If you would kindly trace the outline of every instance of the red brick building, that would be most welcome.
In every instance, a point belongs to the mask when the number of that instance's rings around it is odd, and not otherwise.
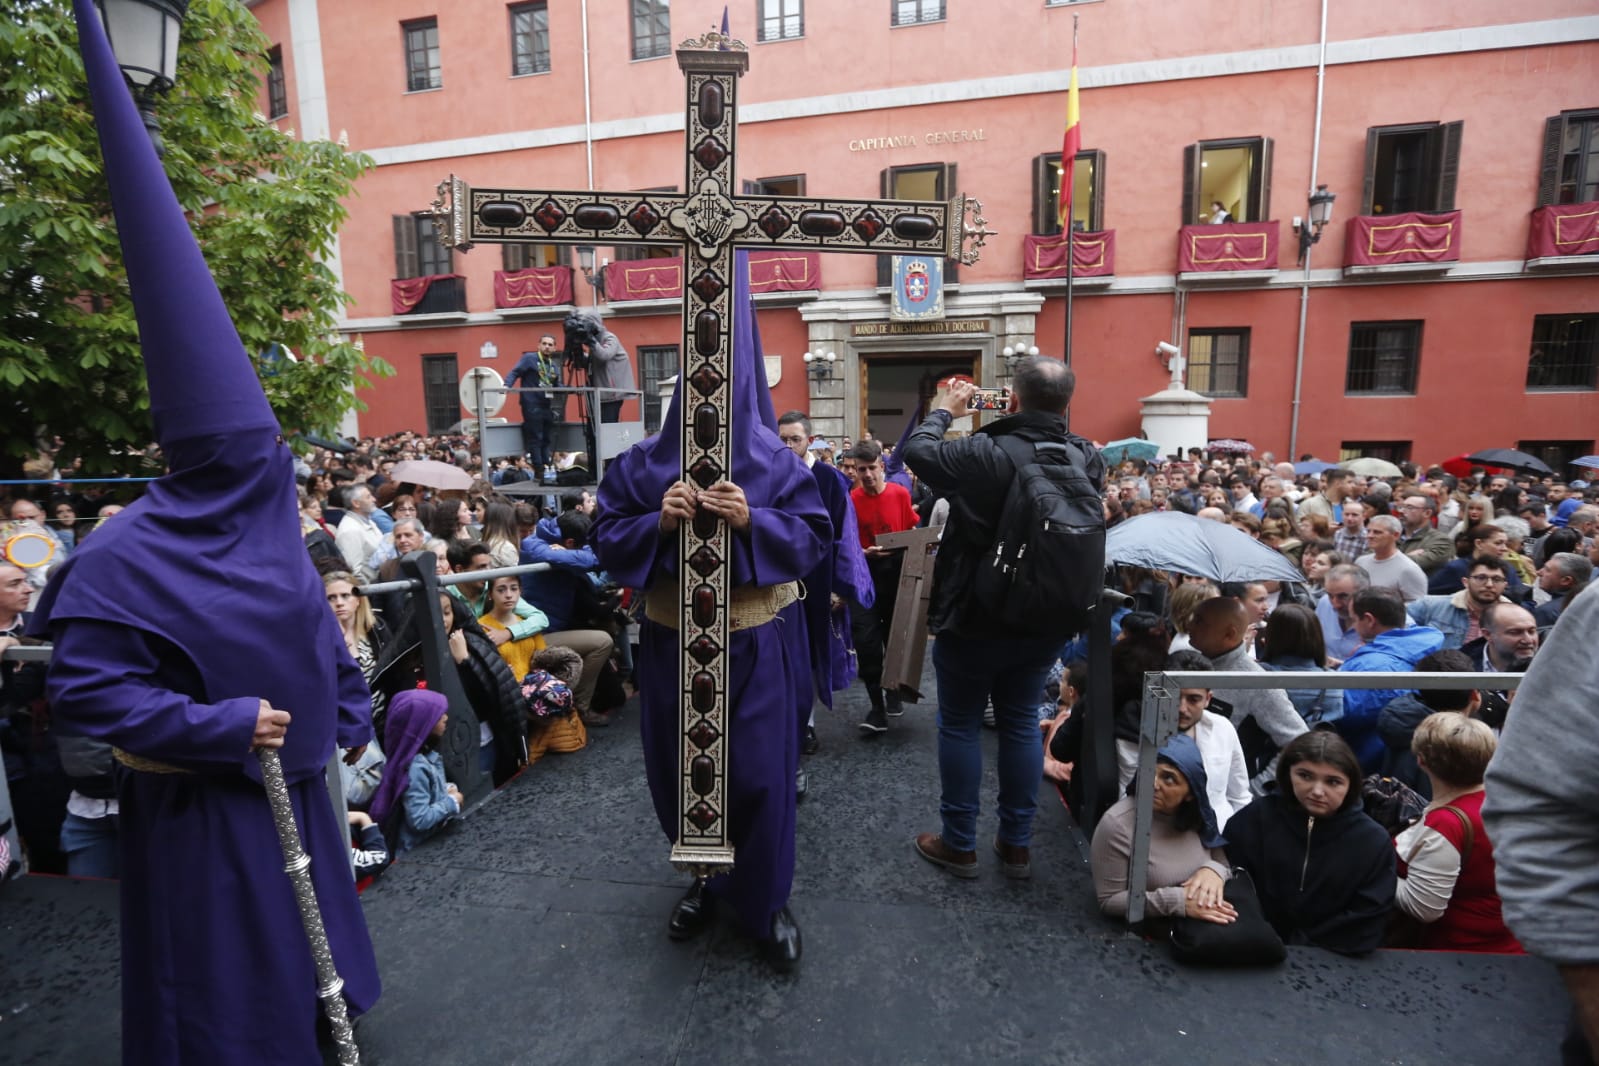
[[[1051,211],[1075,16],[1080,16],[1083,154],[1078,158],[1073,360],[1080,381],[1073,428],[1103,440],[1137,433],[1140,401],[1169,380],[1153,349],[1164,339],[1186,351],[1190,386],[1215,397],[1210,430],[1283,454],[1357,452],[1430,461],[1477,447],[1523,445],[1557,460],[1594,451],[1599,415],[1599,22],[1590,0],[1414,2],[1286,0],[1255,8],[1206,0],[1177,9],[1158,0],[898,0],[877,6],[798,0],[740,0],[731,11],[732,35],[750,43],[750,70],[741,83],[739,171],[748,188],[780,193],[944,199],[958,190],[982,200],[996,236],[978,265],[951,272],[944,325],[890,326],[887,282],[870,256],[823,255],[787,273],[757,300],[777,407],[809,409],[822,433],[896,435],[933,379],[953,368],[1002,384],[1008,348],[1063,349],[1063,251]],[[451,172],[478,186],[668,190],[682,183],[682,83],[671,50],[721,20],[714,0],[506,3],[501,0],[259,0],[252,7],[278,48],[262,108],[305,135],[340,137],[378,162],[353,197],[336,264],[353,299],[343,326],[398,369],[366,396],[361,433],[445,425],[467,415],[455,400],[458,379],[480,363],[505,371],[570,309],[598,297],[568,253],[551,247],[444,253],[421,215]],[[680,275],[639,248],[598,247],[610,326],[634,354],[646,385],[675,373]],[[1332,218],[1302,270],[1294,221],[1318,184],[1337,195]],[[803,352],[835,353],[829,379],[809,377]]]

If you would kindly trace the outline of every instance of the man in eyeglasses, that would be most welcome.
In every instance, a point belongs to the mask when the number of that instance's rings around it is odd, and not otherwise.
[[[1459,648],[1483,635],[1483,618],[1485,609],[1492,604],[1511,602],[1504,597],[1507,579],[1497,558],[1481,554],[1473,560],[1460,593],[1427,596],[1409,605],[1410,618],[1417,624],[1433,626],[1445,635],[1444,648]]]

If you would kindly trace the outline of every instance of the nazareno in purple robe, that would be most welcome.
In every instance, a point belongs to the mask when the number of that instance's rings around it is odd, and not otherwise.
[[[129,95],[91,0],[74,0],[80,40],[149,380],[152,419],[170,471],[69,558],[45,589],[33,625],[55,641],[47,688],[53,715],[74,730],[182,772],[120,771],[123,1062],[136,1065],[316,1063],[314,966],[251,745],[260,699],[293,715],[280,755],[345,996],[356,1014],[368,1009],[380,994],[376,965],[350,869],[347,828],[336,823],[323,775],[335,747],[356,747],[371,740],[369,692],[347,649],[300,536],[292,457]]]
[[[875,591],[861,546],[848,476],[836,468],[818,460],[810,467],[832,526],[828,554],[806,579],[805,610],[809,634],[815,697],[831,709],[833,692],[848,688],[857,677],[849,612],[854,602],[870,607],[875,600]],[[812,697],[808,692],[800,709],[799,724],[802,731],[808,721]],[[836,610],[830,601],[834,592],[844,601]]]
[[[736,855],[734,871],[710,880],[710,891],[731,905],[743,930],[757,938],[768,937],[772,917],[787,903],[794,870],[795,776],[800,746],[795,708],[809,702],[811,686],[810,650],[802,604],[793,603],[768,624],[729,633],[729,781],[727,795],[729,831]],[[770,586],[807,577],[826,557],[832,527],[810,471],[778,437],[762,362],[757,357],[754,316],[749,297],[747,257],[740,252],[735,261],[733,341],[734,345],[733,481],[744,490],[752,513],[748,534],[732,536],[732,584]],[[618,582],[641,590],[676,572],[677,535],[662,536],[658,527],[662,495],[680,476],[678,413],[683,382],[681,375],[660,434],[628,450],[608,467],[601,482],[591,543],[604,566]],[[647,620],[642,623],[638,667],[646,774],[660,824],[669,839],[675,840],[679,821],[679,719],[680,633]]]

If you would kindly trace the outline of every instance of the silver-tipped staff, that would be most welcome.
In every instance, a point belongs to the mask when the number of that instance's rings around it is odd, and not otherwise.
[[[317,995],[332,1030],[340,1066],[359,1066],[359,1054],[343,994],[343,981],[338,975],[310,874],[311,857],[304,850],[278,753],[275,749],[261,748],[257,752],[262,772],[262,778],[285,859],[285,870],[290,878],[315,965],[318,981]]]

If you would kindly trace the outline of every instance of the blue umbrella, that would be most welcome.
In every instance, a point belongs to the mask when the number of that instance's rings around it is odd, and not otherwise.
[[[1127,459],[1151,460],[1160,456],[1160,447],[1156,442],[1140,438],[1128,438],[1107,443],[1100,449],[1102,457],[1107,464],[1113,466]]]
[[[1303,582],[1305,577],[1287,557],[1229,524],[1174,511],[1147,513],[1124,521],[1107,532],[1106,561],[1203,577],[1218,582],[1264,581]]]
[[[1310,459],[1293,464],[1293,470],[1296,475],[1316,475],[1337,467],[1337,464],[1314,459]]]
[[[1570,461],[1570,465],[1594,469],[1599,469],[1599,455],[1589,455]]]

